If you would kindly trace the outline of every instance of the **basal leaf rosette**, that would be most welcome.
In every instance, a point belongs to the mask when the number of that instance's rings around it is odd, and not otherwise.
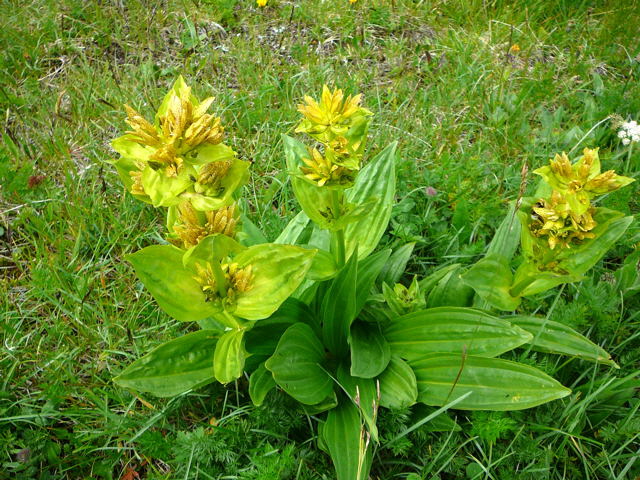
[[[168,207],[176,205],[188,197],[197,210],[208,210],[220,208],[231,203],[233,194],[248,178],[248,163],[237,159],[233,150],[222,143],[223,129],[219,118],[206,113],[213,100],[209,97],[200,103],[180,76],[165,98],[156,114],[154,125],[149,122],[131,107],[125,105],[131,130],[112,142],[112,148],[122,156],[113,162],[126,188],[137,198],[158,207]]]
[[[286,300],[302,281],[310,267],[315,251],[288,245],[264,244],[246,248],[227,236],[218,234],[205,238],[187,252],[171,245],[150,246],[126,257],[134,266],[138,276],[164,311],[180,321],[197,321],[208,317],[227,318],[235,329],[238,325],[231,320],[236,317],[247,320],[258,320],[269,317]]]

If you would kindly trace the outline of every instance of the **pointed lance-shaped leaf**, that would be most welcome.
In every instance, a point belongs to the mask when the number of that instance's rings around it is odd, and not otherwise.
[[[214,374],[216,379],[222,384],[226,384],[238,378],[242,375],[247,354],[244,345],[244,337],[245,329],[228,331],[218,339],[213,359]]]
[[[348,350],[348,338],[351,325],[356,315],[357,301],[356,296],[357,288],[358,268],[357,255],[353,255],[336,277],[332,281],[322,300],[320,316],[322,320],[324,343],[333,354],[339,357],[344,356]]]
[[[351,363],[350,372],[353,376],[365,378],[373,378],[380,374],[388,365],[391,355],[390,347],[377,324],[367,324],[355,321],[351,327],[349,341],[350,345]]]
[[[312,405],[322,402],[333,392],[333,381],[322,365],[325,355],[324,347],[309,325],[298,323],[288,328],[282,336],[274,353],[265,363],[265,367],[272,373],[275,381],[284,391],[303,404]]]
[[[455,405],[455,409],[505,411],[527,409],[569,395],[571,391],[549,376],[534,367],[502,359],[446,354],[432,354],[418,360],[411,361],[410,364],[416,375],[418,387],[418,401],[433,406],[442,406],[471,391],[470,395]]]
[[[462,275],[462,280],[474,290],[478,296],[495,308],[501,310],[512,311],[516,309],[521,302],[520,296],[512,296],[510,292],[513,282],[513,274],[505,257],[497,254],[491,254],[480,260],[470,268],[467,272]]]
[[[326,421],[321,430],[322,441],[328,450],[336,470],[337,480],[366,480],[369,476],[369,472],[371,464],[371,453],[372,447],[367,439],[365,428],[361,421],[358,409],[348,398],[341,398],[337,407],[329,411]]]
[[[259,320],[269,317],[295,290],[304,279],[311,266],[316,251],[290,245],[264,244],[250,247],[235,256],[234,261],[238,263],[240,267],[251,265],[253,278],[249,289],[238,296],[235,314],[249,320]]]
[[[560,354],[577,357],[582,359],[605,364],[620,368],[604,349],[592,342],[587,338],[564,324],[546,319],[529,316],[512,316],[505,319],[532,334],[532,339],[528,342],[533,350],[549,353]]]
[[[214,314],[218,311],[217,307],[207,301],[199,283],[195,280],[193,271],[183,266],[182,258],[184,251],[176,247],[168,245],[156,245],[147,247],[126,257],[133,266],[139,278],[152,295],[162,309],[170,315],[180,321],[197,321]]]
[[[249,381],[249,394],[253,404],[256,406],[261,406],[268,392],[275,388],[276,384],[270,371],[267,370],[263,363],[251,374]]]
[[[430,353],[450,353],[475,355],[489,357],[496,356],[522,345],[531,339],[531,334],[505,320],[493,316],[483,311],[471,308],[453,307],[440,307],[411,313],[394,319],[385,329],[384,334],[391,348],[391,353],[411,361]]]
[[[414,372],[408,364],[398,356],[392,355],[389,363],[387,367],[378,378],[380,385],[380,400],[381,406],[392,409],[401,409],[410,407],[416,403],[418,394],[416,377]]]
[[[160,345],[147,354],[130,365],[118,376],[113,381],[121,387],[128,388],[141,392],[148,392],[159,397],[168,397],[177,395],[206,384],[215,380],[212,360],[220,332],[207,330],[201,330],[183,336]]]
[[[395,164],[397,156],[396,150],[397,142],[393,142],[377,155],[358,173],[353,187],[345,191],[348,202],[358,205],[373,202],[369,212],[360,219],[347,225],[345,232],[346,251],[348,256],[357,248],[359,259],[364,258],[370,254],[378,244],[387,227],[391,214],[391,210],[394,202],[395,188]]]

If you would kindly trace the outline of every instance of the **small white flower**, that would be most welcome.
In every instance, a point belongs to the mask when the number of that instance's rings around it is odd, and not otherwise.
[[[623,145],[628,145],[631,143],[636,143],[640,142],[640,126],[635,120],[631,120],[622,124],[618,132],[618,136],[622,141]]]

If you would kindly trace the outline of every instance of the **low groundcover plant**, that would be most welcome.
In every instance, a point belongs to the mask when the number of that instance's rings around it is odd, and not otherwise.
[[[471,410],[522,410],[567,396],[571,391],[533,366],[498,358],[501,354],[520,347],[570,356],[616,366],[606,351],[565,325],[542,318],[513,314],[524,298],[565,283],[578,281],[625,232],[633,218],[592,204],[594,198],[624,186],[633,180],[601,169],[597,149],[587,149],[573,164],[564,153],[534,172],[541,177],[537,192],[507,213],[484,258],[472,266],[448,265],[407,287],[399,283],[414,245],[375,251],[390,219],[395,192],[396,143],[390,144],[366,163],[366,139],[373,113],[361,106],[361,96],[346,97],[341,90],[324,87],[319,101],[307,96],[298,108],[303,117],[295,131],[307,137],[309,144],[283,134],[284,155],[293,190],[302,210],[270,244],[256,226],[243,216],[237,203],[238,190],[248,179],[248,163],[237,159],[234,150],[222,143],[224,130],[219,118],[206,113],[213,99],[199,101],[180,77],[163,101],[152,124],[126,106],[131,130],[111,143],[121,157],[113,162],[129,192],[139,200],[167,209],[167,244],[150,246],[126,257],[161,308],[179,321],[198,322],[200,330],[162,344],[129,366],[114,380],[120,386],[162,397],[174,396],[214,381],[226,384],[247,374],[251,401],[259,406],[274,387],[282,390],[299,402],[304,412],[318,419],[319,446],[331,456],[339,480],[367,479],[378,438],[376,423],[379,408],[402,409],[420,402],[433,407],[432,418],[448,408]],[[512,260],[520,245],[522,262],[512,271]]]

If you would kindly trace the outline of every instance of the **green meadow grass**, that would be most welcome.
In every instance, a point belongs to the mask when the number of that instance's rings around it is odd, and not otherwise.
[[[154,346],[195,327],[174,321],[159,310],[122,257],[163,238],[162,214],[127,195],[109,163],[109,141],[125,129],[123,102],[150,116],[177,75],[183,74],[199,96],[216,96],[214,110],[226,124],[227,143],[252,164],[252,180],[244,190],[245,211],[272,240],[298,210],[284,171],[280,133],[291,132],[299,117],[295,107],[304,94],[318,94],[323,83],[365,94],[365,105],[374,112],[370,153],[397,139],[401,150],[397,202],[384,243],[394,246],[417,242],[409,273],[423,275],[436,265],[477,260],[522,184],[521,168],[535,169],[556,152],[599,146],[604,167],[639,175],[640,147],[629,157],[616,136],[616,120],[640,117],[640,4],[636,1],[422,1],[272,0],[261,10],[250,0],[79,1],[3,1],[0,19],[0,99],[3,127],[0,168],[0,479],[332,479],[330,459],[317,449],[313,423],[277,393],[260,409],[250,406],[244,379],[226,387],[212,385],[167,401],[135,395],[112,385],[111,378]],[[584,282],[527,301],[522,311],[545,313],[583,332],[612,353],[621,370],[550,355],[516,352],[517,360],[537,365],[574,390],[572,397],[527,411],[507,413],[461,412],[450,414],[459,427],[440,421],[410,430],[426,414],[419,409],[382,415],[382,446],[377,450],[372,479],[636,479],[640,474],[640,301],[619,295],[612,274],[640,243],[640,230],[636,221],[621,242]],[[639,212],[638,183],[606,197],[603,203],[629,213]],[[526,188],[531,193],[537,180],[529,173]]]

